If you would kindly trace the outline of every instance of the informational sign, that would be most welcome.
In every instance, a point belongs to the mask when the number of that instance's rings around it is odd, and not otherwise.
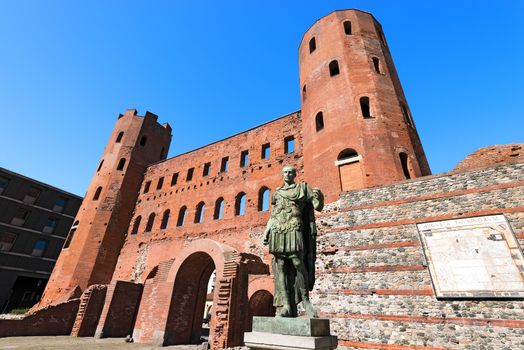
[[[429,267],[433,284],[437,298],[524,298],[524,257],[517,240],[511,228],[504,215],[491,215],[460,219],[448,220],[417,224],[418,230]]]

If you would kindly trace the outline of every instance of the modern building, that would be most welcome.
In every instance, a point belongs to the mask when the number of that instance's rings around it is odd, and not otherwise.
[[[74,219],[83,199],[78,196],[0,167],[0,311],[4,313],[16,308],[29,308],[39,301]]]

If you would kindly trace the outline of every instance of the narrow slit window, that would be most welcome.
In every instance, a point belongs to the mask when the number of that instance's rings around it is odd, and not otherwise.
[[[242,192],[238,194],[237,195],[235,199],[235,215],[237,216],[241,216],[245,215],[246,209],[246,194]]]
[[[268,211],[269,209],[270,195],[270,189],[264,186],[259,191],[258,206],[258,210],[261,211]]]
[[[315,124],[316,130],[317,132],[323,129],[324,127],[324,125],[323,112],[318,112],[315,118]]]
[[[126,159],[125,158],[121,158],[118,164],[117,169],[118,171],[122,171],[124,168],[126,161]]]
[[[224,199],[221,197],[216,200],[215,205],[213,218],[216,220],[218,220],[222,219],[223,215],[224,205]]]
[[[220,171],[222,172],[226,172],[228,169],[229,157],[223,157],[221,162],[221,166]]]
[[[315,51],[316,49],[316,41],[315,37],[314,37],[310,39],[309,44],[309,52],[311,53]]]
[[[149,192],[150,187],[151,185],[151,181],[147,181],[144,186],[144,190],[143,192],[144,194]]]
[[[101,169],[103,165],[104,161],[103,159],[102,159],[97,169],[97,171],[98,173]]]
[[[249,162],[249,159],[248,150],[245,150],[241,152],[240,161],[240,167],[247,167]]]
[[[165,229],[167,228],[170,216],[170,210],[168,209],[166,210],[165,210],[162,217],[162,221],[161,224],[160,229]]]
[[[153,227],[156,214],[155,213],[151,213],[149,217],[146,225],[145,232],[149,232],[151,231]]]
[[[360,105],[363,118],[372,118],[370,104],[370,98],[365,96],[360,98]]]
[[[344,31],[346,35],[352,35],[352,25],[350,21],[346,21],[343,23],[344,29]]]
[[[406,179],[411,179],[408,162],[408,156],[406,153],[402,152],[399,155],[403,171]]]
[[[303,101],[305,101],[307,96],[307,89],[306,85],[304,85],[302,91],[302,97]]]
[[[101,185],[100,187],[97,188],[93,197],[93,201],[97,201],[99,199],[102,189]]]
[[[376,57],[374,57],[372,58],[375,71],[375,72],[380,74],[381,73],[380,68],[380,62],[378,58]]]
[[[261,159],[268,159],[270,156],[270,145],[271,144],[267,143],[263,145],[262,144],[261,155]]]
[[[179,172],[175,173],[172,175],[171,182],[171,186],[173,186],[177,184],[178,178],[179,173],[177,173]]]
[[[195,223],[201,224],[203,222],[205,210],[205,204],[204,202],[200,202],[197,206],[196,208],[194,222]]]
[[[177,221],[177,227],[180,227],[184,225],[185,221],[186,214],[187,208],[188,207],[184,206],[180,208]]]
[[[210,175],[211,163],[207,162],[209,163],[205,163],[203,169],[203,176],[206,177],[204,176],[208,176]]]
[[[140,141],[140,146],[145,146],[147,142],[147,136],[142,136],[142,137]]]
[[[157,190],[160,190],[163,186],[164,181],[164,177],[160,177],[157,184]]]
[[[329,68],[330,76],[332,77],[338,75],[340,72],[338,62],[337,60],[334,60],[329,63]]]
[[[186,182],[188,182],[192,180],[194,171],[194,168],[189,168],[186,177]]]
[[[160,158],[161,160],[165,159],[165,149],[163,146],[160,153]]]
[[[131,235],[136,235],[138,232],[140,226],[141,220],[141,216],[139,216],[135,219],[131,233]]]
[[[125,132],[120,132],[117,137],[115,142],[118,143],[120,143],[123,137],[124,133]]]
[[[401,107],[404,120],[409,126],[413,127],[413,122],[411,116],[408,111],[406,107],[403,103],[401,103]]]
[[[73,223],[73,224],[68,235],[64,244],[63,249],[65,249],[69,248],[70,245],[79,224],[79,222],[78,220]]]
[[[293,153],[295,149],[295,141],[293,136],[289,136],[284,139],[284,150],[286,154]]]

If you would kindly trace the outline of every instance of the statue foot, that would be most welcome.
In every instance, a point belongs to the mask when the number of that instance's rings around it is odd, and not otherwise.
[[[276,316],[281,317],[291,317],[291,313],[288,306],[283,306],[285,307],[281,307],[277,313]]]
[[[303,301],[303,305],[308,317],[313,318],[318,318],[318,315],[316,310],[308,299],[304,299]]]

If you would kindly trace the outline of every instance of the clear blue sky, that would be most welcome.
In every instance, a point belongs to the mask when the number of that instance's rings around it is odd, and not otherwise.
[[[147,110],[159,115],[159,122],[169,122],[174,129],[170,157],[257,125],[300,108],[298,77],[297,49],[303,33],[319,18],[337,9],[354,8],[372,12],[382,25],[433,173],[449,171],[464,157],[479,147],[524,141],[524,1],[288,1],[72,1],[0,1],[0,131],[0,166],[81,195],[85,193],[118,114],[129,108],[137,108],[141,115]]]

